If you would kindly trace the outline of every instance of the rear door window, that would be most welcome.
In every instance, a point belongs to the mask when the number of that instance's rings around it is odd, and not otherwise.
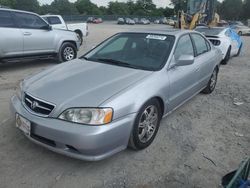
[[[12,28],[15,27],[15,24],[11,14],[9,11],[4,11],[0,10],[0,27],[8,27]]]
[[[210,48],[210,45],[208,46],[209,43],[207,42],[205,38],[198,34],[191,34],[195,47],[196,51],[196,56],[198,56],[209,51],[210,50],[209,46]]]
[[[62,24],[61,20],[57,17],[56,16],[53,16],[49,17],[44,17],[48,22],[49,24],[54,25],[58,24]]]
[[[42,28],[47,26],[47,24],[44,20],[37,16],[32,14],[17,12],[15,12],[14,15],[15,15],[15,19],[16,19],[21,28],[34,29],[42,29]]]

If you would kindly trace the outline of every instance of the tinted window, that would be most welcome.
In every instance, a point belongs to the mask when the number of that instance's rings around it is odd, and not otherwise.
[[[192,38],[194,42],[196,50],[196,54],[197,53],[196,55],[198,55],[202,54],[208,51],[209,51],[207,44],[207,42],[201,35],[197,34],[192,34]]]
[[[88,53],[85,57],[91,61],[103,63],[107,63],[112,64],[118,66],[124,66],[146,70],[158,70],[162,68],[165,64],[170,53],[175,39],[173,36],[161,35],[157,34],[137,33],[123,33],[114,36],[93,50]]]
[[[10,13],[11,12],[5,11],[0,11],[0,27],[15,27],[15,25]]]
[[[49,24],[53,25],[57,24],[61,24],[61,22],[59,18],[57,17],[44,17],[48,22]]]
[[[46,22],[44,20],[37,16],[32,14],[23,13],[19,13],[17,12],[15,13],[14,13],[16,17],[16,21],[17,19],[19,26],[20,24],[20,27],[24,28],[37,29],[41,29],[46,26],[47,26]]]
[[[175,54],[174,54],[176,59],[177,59],[182,55],[194,55],[194,52],[192,43],[191,39],[189,35],[185,35],[181,37],[178,42],[177,46],[175,50]]]

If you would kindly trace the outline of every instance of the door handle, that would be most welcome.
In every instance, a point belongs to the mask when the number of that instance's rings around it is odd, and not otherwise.
[[[24,36],[29,36],[33,34],[29,32],[24,32],[24,34],[23,32]]]

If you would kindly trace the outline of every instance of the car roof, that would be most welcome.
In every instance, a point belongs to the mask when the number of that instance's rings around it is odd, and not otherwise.
[[[0,8],[0,10],[8,11],[15,12],[26,13],[30,14],[39,15],[33,12],[26,11],[13,9],[9,8]]]
[[[127,32],[120,32],[123,33],[146,33],[157,34],[170,35],[178,37],[186,33],[197,33],[199,32],[189,30],[173,29],[157,30],[140,30],[136,29],[138,30],[131,30]]]

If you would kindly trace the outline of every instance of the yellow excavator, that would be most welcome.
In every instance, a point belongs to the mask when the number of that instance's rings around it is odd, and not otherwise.
[[[187,5],[187,11],[186,13],[182,10],[178,12],[178,20],[175,27],[177,28],[184,29],[188,29],[192,30],[197,26],[207,26],[212,27],[217,26],[220,21],[220,17],[215,11],[215,6],[216,0],[188,0]]]

